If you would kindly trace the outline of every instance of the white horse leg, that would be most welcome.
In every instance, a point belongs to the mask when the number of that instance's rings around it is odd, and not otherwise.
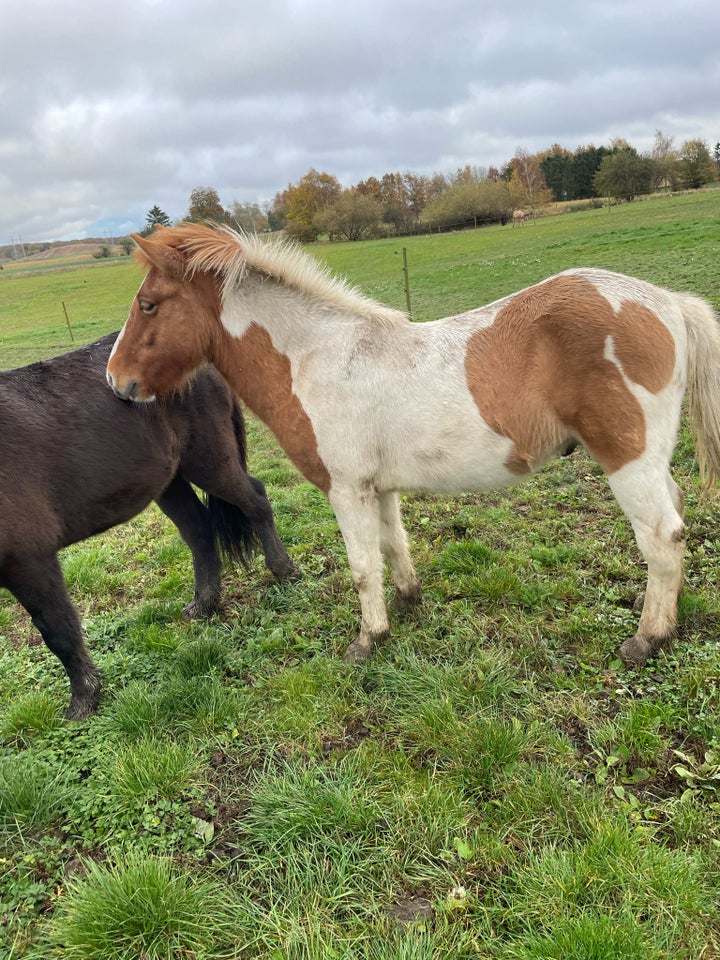
[[[640,461],[629,465],[608,478],[618,502],[632,524],[638,545],[648,565],[648,580],[641,617],[636,635],[622,644],[619,653],[624,661],[641,664],[674,636],[677,623],[677,598],[683,583],[683,560],[685,545],[685,529],[683,519],[683,500],[681,492],[670,476],[667,467],[652,469]]]
[[[396,593],[393,606],[399,610],[406,610],[420,602],[422,593],[421,585],[413,565],[409,551],[407,535],[401,520],[399,495],[394,492],[379,494],[380,524],[380,547],[390,566]]]
[[[375,645],[386,639],[389,633],[389,625],[383,593],[383,561],[380,546],[380,512],[377,494],[373,491],[361,491],[346,488],[341,490],[330,489],[329,499],[335,513],[345,544],[349,563],[354,583],[359,595],[361,610],[361,628],[359,637],[350,644],[343,658],[349,662],[357,662],[367,659],[372,653]]]

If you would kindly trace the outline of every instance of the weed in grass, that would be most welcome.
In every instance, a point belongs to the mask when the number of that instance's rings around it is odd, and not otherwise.
[[[86,543],[81,549],[68,548],[62,555],[62,565],[64,577],[69,591],[74,594],[100,598],[120,592],[125,581],[126,571],[119,569],[117,556],[105,545],[89,547]]]
[[[538,843],[563,847],[573,844],[579,838],[590,839],[595,833],[599,819],[603,817],[603,795],[574,775],[569,758],[567,765],[558,763],[551,765],[547,763],[519,765],[512,777],[501,784],[494,797],[488,798],[483,807],[483,832],[489,831],[529,853],[537,848]]]
[[[105,781],[107,790],[123,805],[137,806],[155,797],[173,799],[182,793],[198,770],[201,762],[194,747],[188,743],[148,738],[107,752],[98,774]]]
[[[16,621],[17,617],[14,609],[9,606],[0,606],[0,632],[12,626]]]
[[[373,750],[359,750],[328,764],[309,768],[302,760],[288,762],[251,786],[241,824],[243,850],[243,883],[252,882],[259,898],[283,903],[283,917],[276,916],[277,931],[286,939],[294,923],[326,912],[328,930],[351,923],[354,917],[377,923],[388,913],[395,895],[392,888],[411,889],[421,875],[426,884],[431,876],[446,890],[454,885],[451,863],[456,860],[452,838],[463,834],[472,809],[453,780],[441,784],[426,773],[398,767],[388,772],[385,759]]]
[[[328,739],[339,735],[348,721],[358,712],[357,685],[354,672],[343,664],[316,657],[307,663],[275,672],[260,683],[263,694],[263,734],[285,742],[288,738],[317,753]]]
[[[214,675],[196,677],[172,677],[168,679],[158,694],[160,712],[165,718],[168,728],[208,733],[216,731],[222,728],[232,730],[244,723],[248,710],[248,706],[240,691],[225,687],[222,681]]]
[[[633,921],[642,931],[644,944],[653,943],[667,951],[667,956],[699,957],[708,943],[703,938],[701,918],[716,915],[717,898],[720,893],[720,875],[708,873],[709,861],[701,855],[645,843],[642,831],[616,820],[613,824],[599,822],[594,835],[585,842],[561,849],[550,848],[528,857],[515,874],[511,890],[512,913],[516,923],[520,918],[537,935],[549,939],[560,924],[577,923],[586,913],[596,911]]]
[[[39,759],[32,753],[24,753],[16,756],[0,757],[0,831],[8,837],[22,836],[36,833],[54,824],[66,813],[73,796],[73,790],[62,771]]]
[[[160,700],[147,682],[139,680],[129,682],[115,692],[114,698],[107,711],[108,719],[115,729],[125,736],[134,739],[158,733],[164,728],[168,727],[162,714]]]
[[[63,710],[57,700],[45,691],[31,691],[10,703],[0,724],[0,736],[3,740],[24,744],[57,728],[62,722]]]
[[[543,935],[530,935],[520,944],[511,947],[503,956],[520,960],[618,960],[661,960],[668,954],[650,949],[644,936],[634,917],[615,913],[611,916],[593,911],[589,911],[579,916],[557,922],[550,933]]]
[[[80,880],[72,880],[60,901],[44,938],[45,957],[57,956],[67,960],[98,960],[103,957],[118,960],[170,960],[181,957],[210,957],[217,958],[237,956],[243,938],[236,914],[237,908],[228,892],[211,880],[181,871],[169,861],[131,852],[122,863],[107,866],[88,863],[86,876]]]
[[[222,674],[226,671],[228,656],[227,648],[219,637],[211,635],[185,642],[176,647],[173,666],[179,677],[188,679],[205,675]]]
[[[133,650],[139,653],[167,655],[174,653],[183,641],[183,636],[174,625],[165,625],[157,623],[139,624],[135,623],[128,630],[126,636],[126,643],[129,650]]]

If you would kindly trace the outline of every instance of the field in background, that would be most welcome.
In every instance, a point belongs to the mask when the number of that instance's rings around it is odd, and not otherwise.
[[[683,430],[675,461],[675,476],[687,495],[688,549],[679,641],[642,670],[624,670],[615,651],[637,624],[633,603],[645,581],[631,533],[596,465],[579,450],[515,489],[485,496],[404,498],[404,513],[425,595],[418,615],[392,621],[392,637],[367,666],[347,667],[341,655],[359,627],[359,611],[337,525],[323,496],[300,478],[266,429],[249,417],[250,468],[266,483],[281,534],[305,574],[301,583],[275,584],[261,563],[225,572],[226,613],[207,624],[184,624],[179,614],[192,592],[191,558],[175,531],[155,508],[121,528],[63,552],[64,571],[106,684],[100,715],[79,726],[61,720],[69,692],[58,663],[39,642],[24,612],[0,590],[0,958],[271,958],[275,960],[417,960],[472,957],[535,960],[711,960],[720,956],[720,542],[718,505],[701,503],[692,446]],[[568,266],[607,266],[705,296],[720,308],[720,190],[448,235],[310,248],[371,296],[404,308],[401,248],[407,248],[414,319],[430,319],[485,303]],[[120,326],[142,275],[127,261],[29,277],[0,276],[0,367],[63,351],[71,345],[61,304],[65,303],[78,344]]]
[[[704,296],[720,307],[717,265],[720,200],[720,189],[676,196],[666,195],[627,205],[583,211],[531,221],[519,227],[505,226],[453,233],[357,243],[321,244],[307,248],[370,296],[403,310],[406,305],[401,248],[407,251],[413,319],[433,319],[487,303],[566,268],[577,266],[602,266]],[[9,269],[0,272],[0,368],[27,362],[72,348],[63,308],[64,302],[76,341],[80,344],[121,326],[143,275],[132,259],[125,257],[30,275],[17,275]]]

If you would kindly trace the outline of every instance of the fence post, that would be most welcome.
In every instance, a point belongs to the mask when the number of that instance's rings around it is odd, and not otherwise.
[[[70,335],[71,341],[74,342],[74,338],[69,318],[67,310],[64,301],[61,301],[62,306],[65,317],[66,322]]]
[[[407,311],[409,317],[412,316],[411,306],[410,291],[408,265],[407,256],[407,252],[405,247],[402,248],[403,267],[404,281]]]

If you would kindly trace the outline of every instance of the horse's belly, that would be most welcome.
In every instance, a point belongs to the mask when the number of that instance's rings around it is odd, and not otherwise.
[[[506,467],[503,461],[490,457],[480,460],[472,458],[460,460],[454,457],[445,457],[440,454],[434,456],[426,456],[410,461],[402,468],[391,472],[395,475],[388,477],[387,488],[434,492],[457,493],[498,489],[511,485],[520,479],[519,475]]]
[[[452,431],[442,435],[424,438],[422,442],[398,441],[393,450],[389,448],[383,486],[398,489],[444,492],[458,492],[498,489],[518,481],[519,475],[507,465],[514,449],[511,441],[494,433],[487,428],[478,430],[466,429],[461,436],[453,435]]]

